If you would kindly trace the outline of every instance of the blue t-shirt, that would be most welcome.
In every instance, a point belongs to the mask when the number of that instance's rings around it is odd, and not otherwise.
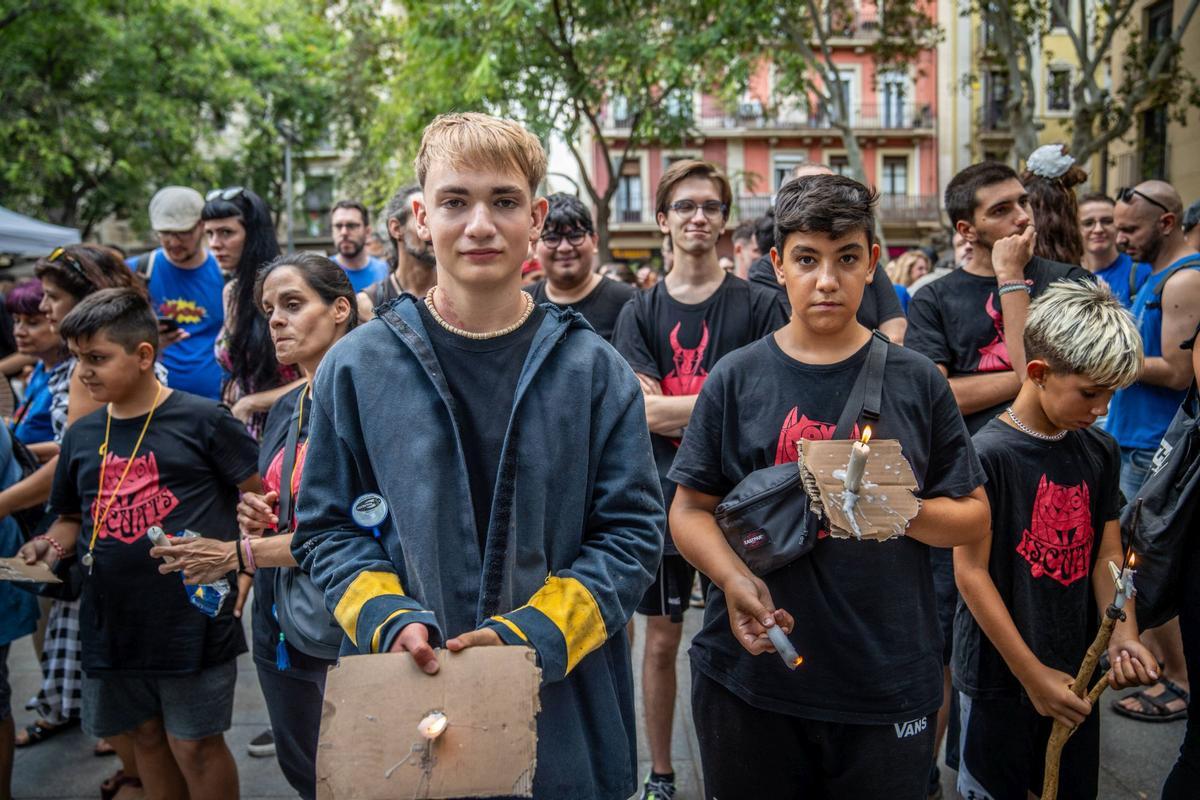
[[[1130,270],[1136,270],[1134,283],[1135,291],[1142,286],[1150,274],[1151,266],[1146,263],[1134,263],[1129,255],[1125,253],[1119,253],[1118,257],[1108,266],[1094,274],[1110,287],[1113,293],[1125,308],[1132,308],[1133,298],[1130,292]]]
[[[43,362],[39,360],[26,386],[23,401],[13,414],[12,434],[25,445],[55,441],[55,435],[51,413],[52,393],[49,386],[49,377]]]
[[[907,288],[899,284],[893,283],[893,287],[903,310],[907,314],[908,307],[911,297]]]
[[[355,292],[363,291],[370,285],[387,277],[389,273],[389,265],[385,260],[370,256],[366,265],[360,269],[348,269],[342,264],[339,256],[336,254],[330,257],[336,263],[341,266],[348,277]]]
[[[1176,390],[1139,381],[1115,394],[1111,402],[1105,430],[1116,438],[1121,447],[1146,450],[1155,450],[1159,445],[1186,394],[1186,390]],[[1133,301],[1131,311],[1137,322],[1142,339],[1145,357],[1163,357],[1161,295],[1156,295],[1155,290],[1171,271],[1171,266],[1196,256],[1188,256],[1175,262],[1157,274],[1152,274],[1142,285]],[[1200,268],[1200,260],[1196,260],[1188,269]]]
[[[173,318],[190,336],[161,350],[160,359],[170,375],[171,387],[216,400],[220,400],[223,372],[214,355],[214,345],[224,323],[224,306],[222,296],[224,280],[215,257],[210,253],[199,267],[192,269],[181,268],[172,263],[160,247],[152,253],[153,267],[149,287],[152,303],[159,318]]]

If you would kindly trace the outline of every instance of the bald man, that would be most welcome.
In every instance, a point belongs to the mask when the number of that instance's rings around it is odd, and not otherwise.
[[[1138,383],[1116,393],[1110,405],[1107,429],[1121,445],[1121,490],[1129,501],[1135,498],[1149,472],[1159,444],[1195,376],[1191,354],[1180,345],[1194,338],[1200,318],[1200,253],[1186,241],[1182,226],[1183,203],[1173,186],[1161,181],[1148,181],[1120,191],[1114,212],[1118,247],[1135,261],[1150,264],[1150,274],[1134,297],[1131,310],[1137,320],[1145,349],[1145,363]],[[1114,703],[1114,710],[1123,715],[1144,720],[1160,721],[1184,717],[1189,686],[1178,621],[1149,632],[1144,641],[1164,663],[1162,681]]]

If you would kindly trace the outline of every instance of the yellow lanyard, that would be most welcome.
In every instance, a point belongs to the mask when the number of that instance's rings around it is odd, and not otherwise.
[[[105,439],[100,449],[101,465],[98,493],[93,509],[93,528],[85,561],[89,567],[94,560],[93,552],[100,528],[106,520],[119,491],[134,462],[159,402],[163,387],[159,381],[153,406],[149,412],[123,472],[111,494],[102,514],[98,513],[103,495],[111,427],[111,404],[107,405]]]

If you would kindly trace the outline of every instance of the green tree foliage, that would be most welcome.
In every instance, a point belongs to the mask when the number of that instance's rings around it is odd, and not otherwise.
[[[650,142],[679,143],[694,129],[691,100],[696,89],[713,88],[737,42],[733,32],[742,25],[732,4],[708,0],[406,0],[397,28],[394,70],[355,172],[377,201],[404,178],[423,127],[438,113],[454,110],[479,110],[516,116],[545,140],[557,131],[582,169],[584,190],[596,208],[602,258],[607,258],[608,223],[617,184],[610,176],[634,151]],[[601,170],[592,169],[594,153],[581,147],[582,135],[599,156]],[[388,162],[394,169],[379,169]]]
[[[277,0],[0,0],[0,201],[17,210],[83,229],[85,237],[102,219],[114,214],[144,225],[147,200],[160,185],[178,183],[204,189],[223,183],[252,186],[279,209],[282,142],[275,123],[287,119],[297,131],[301,147],[311,146],[357,112],[360,102],[341,98],[348,35],[329,23],[322,4]]]

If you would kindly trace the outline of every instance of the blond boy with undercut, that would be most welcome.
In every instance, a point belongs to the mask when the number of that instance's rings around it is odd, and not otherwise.
[[[342,653],[407,652],[426,673],[437,673],[443,650],[502,645],[532,648],[542,670],[533,797],[625,800],[635,789],[636,755],[630,658],[624,627],[651,579],[661,552],[664,509],[650,448],[642,392],[633,372],[575,311],[536,305],[521,288],[521,263],[540,233],[548,205],[536,192],[546,173],[546,154],[536,137],[514,122],[477,113],[438,116],[425,130],[415,168],[424,194],[413,201],[418,234],[434,244],[439,282],[423,299],[406,294],[377,309],[377,317],[344,337],[327,355],[315,377],[310,434],[293,553],[325,595],[326,603],[347,634]],[[349,514],[354,499],[367,492],[382,495],[391,513],[377,537],[356,527]],[[488,692],[512,690],[498,681]]]
[[[1113,599],[1114,587],[1106,563],[1122,564],[1118,446],[1111,436],[1090,426],[1105,413],[1113,392],[1135,381],[1142,363],[1141,341],[1132,319],[1104,283],[1062,281],[1052,285],[1031,305],[1024,330],[1025,380],[1013,403],[972,438],[988,479],[986,489],[991,509],[991,531],[983,540],[954,549],[955,578],[963,599],[955,619],[953,677],[960,696],[962,743],[958,788],[965,797],[1006,798],[1041,793],[1045,747],[1054,721],[1079,728],[1063,750],[1060,799],[1096,797],[1099,750],[1099,715],[1069,688],[1099,625],[1100,614]],[[1113,687],[1153,683],[1157,664],[1139,640],[1133,604],[1126,605],[1127,620],[1118,622],[1108,649]]]

